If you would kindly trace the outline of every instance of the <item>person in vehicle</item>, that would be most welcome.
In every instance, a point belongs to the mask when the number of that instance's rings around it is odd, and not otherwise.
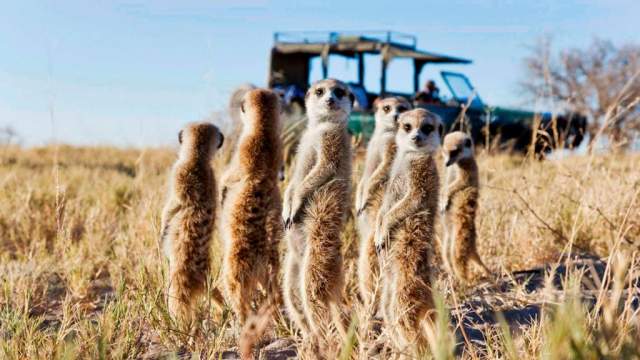
[[[414,106],[418,107],[418,106],[422,105],[433,104],[442,104],[439,94],[439,89],[435,84],[434,80],[430,79],[425,85],[425,88],[417,93],[414,97]]]

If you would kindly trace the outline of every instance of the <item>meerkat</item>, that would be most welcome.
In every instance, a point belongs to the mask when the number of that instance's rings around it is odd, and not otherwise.
[[[382,260],[381,275],[382,286],[381,307],[385,324],[390,327],[392,340],[403,352],[407,347],[415,345],[422,349],[426,346],[424,328],[432,318],[431,269],[433,265],[433,246],[435,239],[434,228],[438,205],[439,178],[434,155],[439,147],[443,129],[441,120],[438,116],[423,109],[416,109],[404,113],[399,117],[396,138],[397,151],[392,167],[390,176],[376,220],[375,241],[376,249]]]
[[[264,299],[259,296],[259,285],[270,297],[279,298],[277,284],[280,265],[278,248],[282,234],[281,199],[278,183],[278,173],[282,161],[280,133],[280,100],[272,91],[263,89],[247,91],[241,106],[242,130],[236,151],[221,183],[221,200],[222,212],[221,231],[224,246],[223,255],[222,278],[227,300],[239,320],[240,325],[244,324],[252,309],[252,303],[257,308]]]
[[[389,97],[375,102],[375,129],[367,147],[367,152],[363,174],[356,190],[356,198],[357,222],[360,239],[358,266],[359,291],[364,304],[377,308],[375,297],[378,273],[378,263],[374,245],[372,228],[375,224],[375,217],[380,205],[391,166],[396,152],[395,138],[398,116],[413,107],[404,97]]]
[[[332,313],[337,327],[341,326],[335,316],[341,300],[344,283],[341,234],[349,207],[351,178],[351,141],[346,125],[352,108],[353,96],[345,84],[336,80],[328,79],[315,82],[306,93],[305,102],[308,119],[308,124],[300,142],[292,176],[285,192],[283,210],[286,232],[287,249],[286,253],[283,292],[286,308],[291,318],[305,337],[318,334],[330,322],[327,314]]]
[[[193,307],[197,298],[204,290],[210,263],[210,246],[215,220],[217,190],[214,173],[211,163],[212,158],[224,142],[224,137],[217,127],[209,123],[204,122],[188,124],[178,135],[180,146],[179,157],[173,167],[170,179],[169,196],[162,213],[161,226],[161,239],[165,254],[169,260],[168,308],[171,315],[179,323],[188,327],[193,319]]]
[[[445,237],[442,243],[442,254],[446,267],[457,278],[462,281],[469,281],[468,265],[470,261],[475,262],[488,276],[490,272],[481,259],[476,249],[476,236],[475,217],[477,209],[479,192],[478,167],[473,154],[473,146],[471,138],[463,132],[457,131],[449,134],[445,137],[442,149],[447,170],[445,190],[445,204],[442,209]]]

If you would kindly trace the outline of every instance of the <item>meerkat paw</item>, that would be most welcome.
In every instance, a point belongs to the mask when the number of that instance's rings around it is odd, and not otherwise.
[[[385,250],[387,244],[389,239],[389,235],[386,229],[380,228],[376,231],[374,239],[375,249],[376,247],[376,253],[379,254],[383,251]]]
[[[442,208],[442,212],[445,213],[450,209],[451,205],[451,202],[448,198],[445,204],[444,204]]]
[[[290,201],[289,203],[288,201],[283,204],[282,219],[284,226],[285,230],[288,230],[290,227],[290,216],[291,212]]]
[[[357,216],[358,216],[362,215],[368,206],[369,205],[368,200],[364,199],[361,203],[356,209],[357,209]]]
[[[377,242],[376,245],[376,253],[377,255],[381,255],[381,254],[385,249],[385,243],[383,242]]]
[[[289,226],[300,222],[301,218],[302,209],[301,203],[302,205],[302,201],[298,201],[294,200],[292,205],[291,208],[289,218]]]
[[[223,205],[227,196],[228,191],[228,187],[227,186],[223,186],[220,192],[220,205]]]
[[[361,206],[361,197],[359,193],[360,192],[357,192],[355,198],[355,208],[359,213],[359,209],[363,206]]]

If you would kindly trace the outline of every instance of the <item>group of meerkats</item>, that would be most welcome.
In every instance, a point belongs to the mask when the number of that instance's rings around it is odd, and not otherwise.
[[[313,83],[306,95],[307,127],[300,140],[291,177],[283,197],[279,189],[279,171],[282,165],[280,98],[270,90],[254,89],[246,93],[241,104],[242,131],[232,159],[217,187],[211,160],[225,139],[217,127],[209,123],[192,123],[179,133],[180,153],[172,171],[168,201],[162,213],[162,237],[164,250],[169,261],[168,309],[173,318],[182,324],[192,324],[196,295],[203,294],[210,265],[210,247],[215,221],[219,217],[219,233],[223,239],[222,292],[214,291],[214,296],[230,305],[240,325],[244,327],[254,312],[268,304],[275,312],[283,302],[288,316],[305,340],[318,341],[335,329],[344,336],[349,319],[345,312],[343,295],[345,283],[341,236],[351,207],[352,151],[347,125],[354,98],[346,84],[329,78]],[[360,239],[358,268],[360,300],[366,305],[375,306],[395,346],[401,351],[409,347],[425,348],[427,328],[432,325],[434,308],[431,291],[431,279],[433,275],[436,215],[442,215],[445,232],[440,251],[446,269],[462,281],[468,278],[468,262],[474,261],[487,271],[476,250],[475,216],[478,199],[478,173],[470,137],[462,132],[453,132],[443,137],[443,124],[438,116],[424,109],[414,109],[404,98],[392,97],[375,102],[375,130],[368,146],[364,172],[355,192],[355,211]],[[447,167],[445,204],[439,207],[439,179],[436,153],[441,147]],[[278,247],[284,238],[286,251],[282,267]]]

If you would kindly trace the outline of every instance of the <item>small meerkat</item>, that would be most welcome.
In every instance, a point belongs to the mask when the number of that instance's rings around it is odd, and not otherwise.
[[[445,190],[445,204],[442,209],[445,234],[441,252],[446,265],[456,278],[462,281],[469,281],[468,266],[469,262],[474,261],[488,276],[490,271],[481,260],[476,247],[476,233],[475,218],[478,205],[479,189],[479,180],[478,167],[473,154],[473,146],[471,138],[463,132],[457,131],[447,135],[444,140],[442,149],[447,170]]]
[[[392,340],[402,352],[408,347],[415,345],[420,349],[424,349],[426,342],[424,328],[432,318],[433,307],[430,278],[433,259],[434,229],[438,205],[439,177],[434,156],[440,145],[443,128],[440,118],[436,115],[423,109],[414,109],[399,116],[396,138],[397,152],[376,222],[375,245],[381,259],[381,280],[383,288],[381,296],[381,309],[385,323],[389,327]]]
[[[210,244],[214,228],[216,205],[216,185],[214,173],[211,163],[212,158],[224,142],[224,137],[217,127],[210,123],[202,122],[188,124],[178,135],[180,146],[179,157],[173,167],[171,174],[168,199],[162,213],[161,226],[161,239],[165,254],[169,260],[169,274],[168,307],[170,313],[177,322],[188,327],[193,319],[193,307],[197,298],[204,290],[210,263]]]
[[[367,147],[366,159],[362,176],[356,191],[356,198],[357,222],[360,239],[358,266],[359,291],[364,304],[370,304],[373,308],[377,308],[374,294],[376,293],[376,284],[378,276],[378,264],[373,237],[372,229],[375,225],[375,218],[379,208],[396,150],[395,139],[398,116],[412,107],[408,100],[402,97],[389,97],[375,102],[375,129]]]
[[[329,322],[327,317],[330,313],[339,330],[341,325],[335,316],[340,305],[344,282],[341,235],[349,208],[351,179],[351,139],[347,129],[347,122],[352,108],[353,96],[345,84],[336,80],[328,79],[315,82],[306,93],[305,102],[308,118],[308,124],[300,142],[292,176],[285,192],[283,218],[285,222],[287,245],[283,290],[286,308],[292,320],[305,336],[318,334]]]
[[[280,265],[278,249],[282,234],[281,203],[278,174],[282,161],[282,149],[280,137],[280,98],[270,90],[256,89],[247,92],[244,96],[241,106],[242,131],[238,142],[238,146],[221,182],[221,191],[222,221],[221,232],[223,239],[223,256],[222,277],[227,300],[238,318],[240,325],[244,324],[254,305],[258,308],[265,299],[260,297],[258,285],[267,293],[268,297],[280,298],[277,284]]]

